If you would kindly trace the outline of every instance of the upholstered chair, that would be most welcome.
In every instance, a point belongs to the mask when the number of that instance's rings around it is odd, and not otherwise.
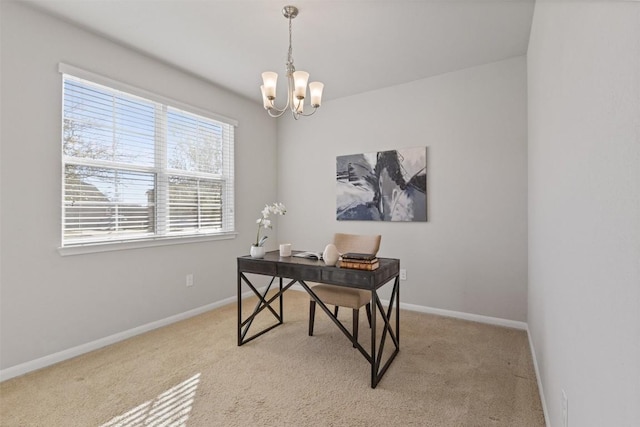
[[[353,315],[353,324],[352,328],[353,342],[354,348],[358,340],[359,309],[363,306],[366,306],[366,312],[370,327],[371,325],[371,309],[370,304],[371,292],[369,291],[326,284],[314,283],[309,283],[313,291],[321,301],[328,305],[334,305],[334,315],[337,316],[339,307],[347,307],[352,309]],[[380,247],[381,235],[360,235],[335,233],[333,243],[340,254],[352,252],[372,254],[376,255]],[[310,304],[309,331],[309,336],[313,335],[315,315],[316,303],[312,298]]]

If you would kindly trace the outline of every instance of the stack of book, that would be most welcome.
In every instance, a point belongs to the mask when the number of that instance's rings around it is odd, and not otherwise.
[[[347,268],[365,270],[375,270],[379,267],[379,263],[378,258],[373,254],[355,253],[346,253],[341,256],[340,265],[341,268]]]

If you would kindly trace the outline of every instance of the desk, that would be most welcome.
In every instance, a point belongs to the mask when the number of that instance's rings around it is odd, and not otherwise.
[[[349,340],[351,346],[354,337],[347,329],[316,295],[306,281],[318,282],[347,287],[367,290],[371,292],[371,347],[369,353],[359,343],[355,343],[356,347],[371,365],[371,387],[375,388],[399,351],[399,273],[400,263],[399,259],[379,258],[379,268],[373,271],[349,269],[328,266],[322,261],[293,257],[280,257],[277,250],[265,254],[263,259],[255,259],[248,256],[237,257],[237,299],[238,317],[237,321],[238,347],[258,337],[283,323],[283,293],[293,285],[298,282],[316,303],[333,321]],[[251,336],[247,336],[255,316],[266,309],[273,315],[277,323],[258,331]],[[259,299],[251,314],[244,320],[242,314],[242,296],[243,284],[246,284]],[[270,276],[271,280],[262,295],[246,276],[247,273]],[[378,296],[378,290],[385,285],[393,281],[393,287],[388,306],[385,311]],[[395,347],[384,363],[382,360],[387,334]],[[376,335],[378,312],[383,323],[379,343]],[[277,292],[267,299],[267,294],[277,278],[279,279]],[[273,308],[272,303],[279,300],[279,307]],[[283,279],[287,279],[288,283],[283,286]]]

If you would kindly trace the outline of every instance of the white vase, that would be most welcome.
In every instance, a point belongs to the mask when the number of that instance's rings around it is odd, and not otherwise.
[[[333,266],[335,266],[339,258],[339,253],[335,245],[333,244],[328,244],[325,248],[323,254],[323,259],[326,265]]]
[[[265,254],[265,248],[262,246],[258,246],[252,245],[250,250],[250,254],[252,258],[263,258]]]

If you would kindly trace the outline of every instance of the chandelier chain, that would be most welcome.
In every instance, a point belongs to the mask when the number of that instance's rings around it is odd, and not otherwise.
[[[289,41],[288,54],[287,71],[291,73],[295,70],[293,66],[292,45],[292,17],[293,16],[289,15]]]

